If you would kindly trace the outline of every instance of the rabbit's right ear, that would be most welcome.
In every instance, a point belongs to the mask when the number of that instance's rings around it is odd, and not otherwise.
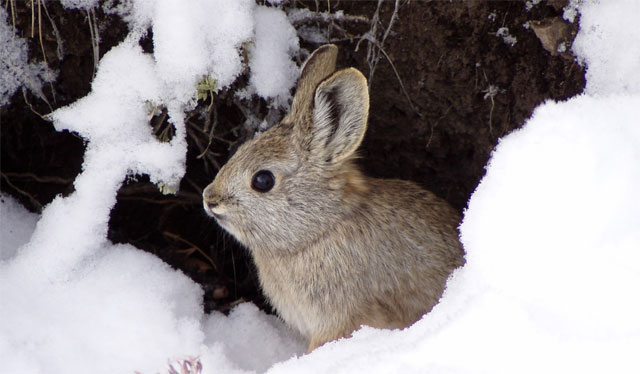
[[[366,132],[369,106],[369,99],[368,88],[366,79],[361,72],[353,68],[347,68],[335,73],[321,83],[315,91],[310,132],[306,135],[309,141],[308,148],[311,157],[330,163],[337,163],[352,156],[362,141]]]
[[[366,129],[369,106],[369,100],[367,82],[363,75],[356,69],[345,69],[334,73],[338,50],[335,45],[324,45],[312,53],[303,66],[297,89],[290,112],[282,122],[294,124],[294,138],[300,150],[310,157],[329,163],[336,163],[347,158],[353,154],[361,142]]]

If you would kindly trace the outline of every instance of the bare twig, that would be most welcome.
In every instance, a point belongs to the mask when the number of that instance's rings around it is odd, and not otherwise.
[[[380,18],[380,11],[384,0],[378,0],[378,4],[371,21],[371,28],[368,32],[361,36],[356,46],[355,51],[357,52],[361,42],[365,40],[368,42],[367,49],[367,61],[370,67],[368,82],[369,88],[371,87],[376,68],[382,54],[390,64],[395,75],[407,100],[410,107],[419,117],[423,116],[416,108],[413,103],[397,70],[391,58],[386,52],[384,48],[384,44],[391,31],[393,24],[397,20],[400,4],[400,0],[395,0],[392,15],[380,41],[377,40],[376,36],[378,32],[378,24],[381,23]]]
[[[191,185],[194,190],[199,192],[200,195],[198,195],[198,200],[200,203],[200,196],[202,193],[203,189],[189,177],[185,176],[184,179],[185,181]]]
[[[484,97],[485,101],[488,97],[490,99],[491,103],[490,111],[489,116],[489,132],[491,136],[492,134],[492,115],[494,108],[495,104],[494,97],[500,93],[501,93],[501,91],[499,87],[494,85],[489,85],[486,90],[481,91],[485,93]]]
[[[73,179],[70,179],[53,176],[39,176],[33,173],[28,172],[26,173],[13,173],[9,172],[3,174],[9,177],[21,179],[27,179],[42,183],[65,184],[69,184],[73,183]]]
[[[288,18],[294,27],[297,27],[306,23],[315,23],[322,22],[326,23],[337,22],[346,22],[367,23],[371,21],[367,17],[359,15],[348,15],[340,13],[331,13],[330,11],[324,12],[314,12],[307,9],[291,9],[288,14]]]
[[[13,31],[15,34],[16,28],[15,23],[16,25],[15,6],[15,0],[8,0],[8,1],[5,7],[5,9],[7,5],[10,6],[11,10],[12,21]]]
[[[34,38],[35,34],[35,6],[34,1],[36,0],[32,0],[31,3],[31,38]]]
[[[398,16],[398,12],[400,4],[400,0],[395,0],[393,13],[392,14],[391,18],[383,36],[381,43],[381,45],[383,45],[389,35],[394,22],[397,20]]]
[[[439,117],[430,127],[430,134],[426,144],[425,149],[428,149],[429,147],[435,131],[435,129],[438,125],[440,121],[446,117],[453,107],[453,105],[450,105],[442,116]]]
[[[41,8],[42,8],[41,4],[43,0],[37,0],[38,8],[38,25],[39,39],[42,52],[43,58],[45,65],[48,65],[45,51],[43,43],[42,32],[42,15]]]
[[[200,247],[193,243],[187,240],[172,232],[164,231],[163,234],[165,236],[176,241],[182,242],[199,253],[211,264],[215,271],[219,273],[218,267],[212,258],[203,251]]]
[[[205,118],[205,128],[204,126],[205,131],[209,128],[208,138],[208,142],[205,148],[197,157],[197,159],[203,158],[208,151],[213,141],[214,137],[214,132],[216,128],[218,121],[218,116],[216,107],[214,105],[209,105]],[[213,114],[213,122],[210,120]],[[213,104],[213,95],[211,98]]]
[[[43,57],[43,61],[48,70],[48,64],[43,42],[42,31],[42,13],[41,8],[44,7],[47,13],[46,5],[44,5],[44,0],[37,0],[38,11],[38,24],[39,40]],[[35,34],[35,2],[36,0],[32,0],[30,10],[31,8],[31,38],[34,38]],[[39,96],[48,105],[51,111],[53,111],[52,107],[50,103],[47,99],[42,90],[38,88],[39,92],[35,92],[33,87],[40,87],[40,85],[32,85],[32,91]],[[55,102],[55,91],[52,82],[49,82],[52,94]],[[29,103],[30,108],[33,112],[37,114],[41,117],[43,117],[40,113],[36,112]],[[26,100],[26,93],[25,95],[25,102]],[[23,88],[23,94],[25,93]]]
[[[370,68],[368,81],[370,87],[380,58],[380,54],[383,49],[384,44],[391,31],[391,29],[398,16],[397,16],[400,5],[400,0],[395,0],[394,7],[389,23],[383,34],[382,40],[378,42],[376,36],[378,32],[378,24],[381,23],[380,18],[380,9],[385,0],[378,0],[378,4],[371,21],[371,29],[367,33],[363,35],[361,39],[356,46],[355,51],[358,51],[361,40],[366,40],[370,42],[367,47],[367,60]],[[374,46],[378,48],[373,49]]]
[[[52,32],[56,39],[57,45],[56,54],[59,60],[61,60],[64,58],[63,43],[60,33],[53,19],[48,11],[48,9],[46,5],[46,2],[43,2],[42,5],[49,20],[52,28]],[[54,96],[54,103],[55,101],[55,94]]]
[[[98,28],[95,14],[95,10],[93,8],[87,11],[86,10],[86,15],[88,22],[93,53],[93,60],[94,64],[93,69],[93,75],[94,79],[97,71],[97,67],[99,62],[99,32]]]
[[[208,161],[216,170],[219,170],[221,166],[215,159],[213,156],[218,155],[211,152],[206,152],[204,156],[203,155],[204,160]],[[193,131],[187,131],[188,136],[194,141],[200,152],[205,152],[205,148],[196,134],[193,133]],[[206,135],[196,124],[191,121],[186,122],[192,126],[190,128],[197,130],[200,134]],[[213,139],[222,141],[227,142],[225,139],[219,138],[213,135]],[[204,162],[205,168],[208,173],[209,171],[209,166],[207,162]]]
[[[29,107],[32,112],[37,115],[42,119],[48,122],[52,120],[46,115],[44,115],[35,110],[31,103],[29,101],[27,97],[27,91],[24,86],[23,88],[22,86],[22,91],[24,100],[25,102]],[[42,92],[37,92],[38,96],[48,105],[52,113],[53,109],[48,101]]]
[[[6,183],[18,193],[28,198],[32,205],[36,207],[38,210],[42,210],[42,204],[32,195],[26,191],[23,190],[13,184],[9,178],[5,173],[1,173],[2,178],[6,181]]]
[[[419,112],[415,107],[408,93],[398,72],[393,62],[384,49],[378,43],[374,38],[373,40],[369,40],[370,43],[378,47],[380,51],[388,61],[390,64],[405,96],[411,109],[420,117],[423,117],[422,113]],[[368,38],[368,36],[364,36],[363,38]],[[372,83],[369,81],[369,85]]]

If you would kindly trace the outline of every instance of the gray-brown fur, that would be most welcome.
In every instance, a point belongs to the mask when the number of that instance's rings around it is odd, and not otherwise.
[[[447,203],[412,182],[369,178],[362,174],[354,163],[355,152],[365,134],[369,100],[365,78],[354,68],[335,72],[336,46],[324,46],[314,52],[304,66],[290,114],[281,123],[240,147],[203,193],[205,210],[216,218],[219,224],[251,250],[265,295],[284,320],[310,339],[309,351],[329,341],[349,335],[362,324],[383,328],[401,328],[412,324],[437,303],[449,274],[465,262],[457,231],[459,216]],[[275,186],[268,192],[255,192],[251,186],[252,177],[258,170],[270,170],[275,176]]]

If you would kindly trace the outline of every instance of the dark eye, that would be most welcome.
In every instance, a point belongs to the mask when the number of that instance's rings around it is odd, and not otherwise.
[[[271,171],[267,170],[260,170],[253,175],[252,182],[252,188],[257,191],[262,193],[267,192],[272,189],[275,183],[275,177]]]

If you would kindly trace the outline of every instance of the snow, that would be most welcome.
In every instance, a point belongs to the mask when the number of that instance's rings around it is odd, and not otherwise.
[[[292,59],[294,54],[299,48],[296,31],[291,24],[282,10],[262,6],[258,6],[254,13],[256,28],[255,32],[256,36],[255,41],[249,48],[249,53],[251,57],[250,68],[251,73],[250,84],[257,94],[266,99],[275,99],[275,106],[288,106],[287,100],[291,97],[289,93],[299,74],[299,70]]]
[[[99,0],[62,0],[60,1],[63,7],[69,9],[78,9],[87,11],[88,10],[95,8],[99,5]]]
[[[531,0],[525,2],[525,8],[528,12],[529,11],[535,6],[538,5],[541,1],[542,0]]]
[[[34,230],[39,217],[35,214],[26,211],[19,203],[19,202],[11,197],[0,194],[0,261],[6,261],[13,257],[19,247],[28,242]]]
[[[68,107],[62,108],[51,115],[56,129],[74,131],[87,140],[83,170],[74,182],[75,192],[66,198],[58,197],[44,209],[29,242],[20,248],[14,257],[0,266],[0,293],[2,301],[0,335],[0,355],[11,372],[45,373],[80,372],[130,372],[134,370],[156,372],[162,368],[168,356],[199,350],[202,290],[189,279],[153,256],[126,245],[113,245],[106,239],[109,214],[114,205],[117,191],[128,174],[148,174],[153,181],[176,185],[184,172],[185,141],[182,115],[177,102],[165,102],[178,135],[169,143],[161,143],[155,139],[147,122],[147,101],[162,103],[161,79],[156,75],[153,57],[143,54],[139,46],[128,40],[108,52],[102,59],[90,94]]]
[[[263,313],[255,305],[248,303],[242,303],[232,310],[228,317],[214,311],[203,326],[206,335],[205,344],[210,345],[218,344],[222,346],[226,355],[241,369],[259,372],[264,372],[275,363],[286,360],[294,354],[300,355],[305,352],[306,344],[301,336],[285,326],[277,317]]]
[[[546,102],[538,107],[523,128],[503,138],[492,155],[486,174],[469,201],[460,230],[467,254],[467,264],[453,273],[440,303],[412,327],[394,331],[362,327],[353,337],[326,344],[307,356],[303,340],[280,321],[249,304],[240,304],[228,315],[202,313],[202,291],[195,283],[154,256],[127,245],[114,245],[106,239],[107,221],[118,188],[128,175],[149,174],[153,182],[175,185],[184,173],[184,111],[193,104],[195,82],[203,75],[211,75],[222,85],[235,79],[240,45],[248,41],[264,19],[281,20],[280,10],[233,2],[220,2],[214,12],[205,2],[194,2],[195,11],[168,1],[149,2],[135,1],[129,9],[131,36],[102,57],[90,95],[51,115],[57,129],[72,129],[88,142],[82,172],[76,180],[74,194],[54,199],[39,218],[24,211],[12,198],[1,197],[0,306],[0,361],[5,372],[40,373],[166,373],[167,360],[199,356],[204,373],[338,373],[599,372],[638,373],[637,348],[640,344],[640,300],[637,296],[640,283],[640,67],[640,35],[633,30],[640,5],[633,0],[610,2],[580,2],[580,31],[572,48],[588,68],[586,93],[563,102]],[[170,143],[158,143],[147,124],[148,102],[166,106],[177,134]],[[270,58],[279,58],[284,71],[288,71],[294,42],[283,34],[272,54],[253,53],[258,65],[277,66]],[[145,23],[153,24],[155,53],[147,56],[136,43]],[[221,32],[216,36],[203,29],[207,18],[229,17],[211,28]],[[252,72],[255,88],[263,83],[258,69]],[[209,60],[201,59],[213,50],[226,51]],[[272,97],[285,97],[288,85]],[[235,29],[231,15],[239,16]],[[254,49],[263,48],[258,37]],[[193,61],[181,54],[193,54]]]
[[[487,176],[477,189],[470,203],[462,228],[462,239],[469,253],[468,260],[480,270],[482,279],[508,297],[521,302],[530,322],[543,332],[567,337],[602,339],[614,339],[640,333],[640,322],[632,316],[640,315],[640,301],[630,296],[640,281],[640,231],[640,200],[636,193],[640,188],[640,162],[640,129],[636,120],[640,117],[640,100],[636,97],[614,95],[605,99],[581,96],[564,103],[547,103],[535,111],[526,128],[502,140],[492,159]]]
[[[496,31],[495,35],[502,38],[505,44],[509,45],[511,47],[517,43],[517,38],[509,33],[509,29],[506,27],[501,27]]]
[[[563,19],[564,19],[571,23],[574,23],[576,16],[577,18],[578,12],[578,6],[581,5],[581,0],[570,0],[568,4],[563,8]]]
[[[242,71],[242,62],[239,47],[253,36],[254,27],[252,14],[254,5],[253,1],[248,0],[236,1],[219,0],[215,1],[205,0],[189,1],[188,7],[184,2],[174,1],[156,1],[152,25],[154,34],[154,56],[157,63],[156,67],[160,75],[170,77],[166,84],[179,101],[184,101],[193,95],[193,88],[199,80],[208,75],[217,81],[219,88],[229,86]]]
[[[0,7],[0,56],[3,56],[0,60],[0,108],[8,104],[11,98],[20,87],[24,86],[40,98],[44,97],[41,87],[43,82],[52,82],[55,78],[55,74],[46,67],[44,63],[28,63],[28,49],[26,40],[17,36],[14,31],[11,21],[4,7]]]
[[[586,93],[592,95],[607,95],[617,93],[637,94],[640,90],[640,75],[637,71],[640,67],[640,43],[638,43],[637,33],[630,25],[634,24],[640,11],[640,2],[633,0],[621,0],[599,4],[594,2],[585,2],[580,8],[580,30],[573,44],[573,49],[587,67],[586,77],[587,81]],[[600,20],[611,20],[605,23]]]

